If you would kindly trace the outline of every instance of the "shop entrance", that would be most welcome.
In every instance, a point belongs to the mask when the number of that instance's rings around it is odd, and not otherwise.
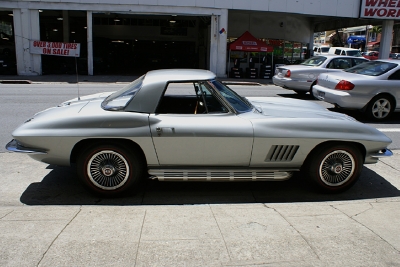
[[[207,69],[209,44],[210,40],[209,33],[209,27],[211,23],[211,17],[168,15],[146,15],[111,13],[93,13],[93,75],[105,74],[116,75],[140,75],[150,70],[166,68],[198,68]],[[55,10],[49,11],[45,10],[40,13],[40,33],[42,41],[81,43],[81,51],[79,59],[72,58],[42,55],[42,66],[43,74],[74,74],[78,68],[78,74],[87,74],[87,16],[85,11],[59,11]]]

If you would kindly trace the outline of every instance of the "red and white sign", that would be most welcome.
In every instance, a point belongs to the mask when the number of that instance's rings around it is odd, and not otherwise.
[[[400,0],[362,0],[361,3],[361,7],[360,18],[367,18],[388,19],[399,19],[400,17]]]
[[[60,56],[79,57],[80,55],[80,43],[68,43],[58,42],[36,41],[32,41],[31,39],[30,44],[30,53],[34,54],[53,55]]]

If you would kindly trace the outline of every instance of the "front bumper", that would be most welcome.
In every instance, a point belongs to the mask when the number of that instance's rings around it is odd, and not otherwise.
[[[6,145],[6,148],[8,151],[20,153],[37,154],[47,154],[47,152],[43,150],[35,148],[29,148],[25,147],[20,144],[19,144],[17,140],[13,139]]]
[[[383,149],[377,153],[376,153],[369,155],[373,158],[378,158],[389,157],[393,155],[393,152],[389,149]]]

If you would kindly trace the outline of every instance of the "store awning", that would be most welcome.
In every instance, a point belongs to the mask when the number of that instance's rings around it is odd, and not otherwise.
[[[247,31],[245,33],[240,36],[240,37],[230,44],[229,45],[229,50],[238,51],[242,51],[261,52],[273,52],[273,47],[268,45],[264,42],[261,41],[256,38]]]
[[[350,44],[361,44],[366,42],[365,36],[357,35],[359,36],[353,35],[349,37],[348,36],[347,43]]]

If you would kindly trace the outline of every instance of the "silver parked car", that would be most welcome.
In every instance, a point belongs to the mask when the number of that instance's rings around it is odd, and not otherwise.
[[[370,118],[377,121],[387,119],[393,112],[400,111],[400,62],[393,60],[375,60],[354,67],[346,70],[340,73],[326,73],[320,74],[318,81],[313,90],[314,97],[326,102],[332,103],[339,108],[359,110],[366,113]]]
[[[273,78],[273,83],[278,86],[294,91],[299,94],[306,94],[307,92],[311,92],[312,88],[315,84],[317,78],[320,73],[327,72],[338,72],[351,67],[368,61],[367,59],[360,57],[329,55],[322,56],[317,56],[309,59],[298,65],[285,65],[276,68],[276,72]]]
[[[76,163],[78,175],[85,185],[94,192],[104,195],[118,194],[137,184],[143,179],[148,177],[164,181],[227,181],[284,180],[290,178],[294,172],[302,170],[322,188],[330,192],[338,192],[349,188],[359,177],[363,164],[376,163],[379,158],[393,154],[386,148],[392,141],[377,129],[361,123],[346,115],[329,111],[318,104],[300,100],[271,97],[243,98],[217,80],[212,72],[204,70],[152,70],[117,92],[92,95],[71,100],[36,114],[13,132],[14,139],[5,147],[10,151],[26,153],[36,160],[51,164],[68,165]]]

